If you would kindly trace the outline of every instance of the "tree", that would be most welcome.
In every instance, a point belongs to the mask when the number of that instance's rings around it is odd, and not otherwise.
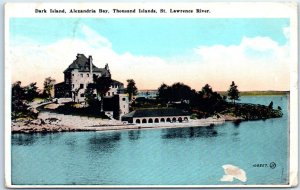
[[[94,104],[96,100],[94,96],[94,93],[93,84],[88,84],[86,89],[84,93],[85,98],[85,102],[88,103],[86,104],[90,106]]]
[[[52,77],[47,77],[46,79],[45,77],[44,84],[44,89],[43,94],[48,98],[52,98],[54,96],[53,93],[54,86],[56,82],[56,80],[51,78]]]
[[[29,102],[31,101],[38,96],[39,92],[38,94],[38,87],[36,86],[36,82],[32,83],[28,84],[30,85],[24,87],[24,92],[25,100],[29,101]]]
[[[209,98],[213,95],[213,91],[210,85],[208,84],[207,84],[203,87],[202,88],[202,93],[204,98]]]
[[[109,90],[112,83],[111,76],[100,76],[94,75],[93,77],[93,81],[94,81],[93,85],[90,86],[95,89],[96,89],[97,93],[97,97],[99,97],[100,95],[101,101],[101,113],[103,110],[103,100],[105,95]]]
[[[171,94],[170,90],[171,91],[170,87],[164,83],[158,88],[158,99],[163,102],[167,103],[170,99]]]
[[[11,115],[12,119],[14,119],[20,117],[29,117],[33,118],[36,117],[36,114],[32,112],[32,111],[28,109],[29,107],[28,103],[32,101],[36,96],[37,98],[38,93],[36,85],[36,83],[31,83],[30,85],[23,87],[22,88],[21,83],[22,82],[18,81],[12,84],[12,95],[11,110],[12,108]]]
[[[272,100],[268,106],[269,109],[273,109],[273,102]]]
[[[131,101],[133,96],[137,95],[138,89],[137,89],[135,81],[132,79],[128,79],[127,81],[127,85],[126,92],[128,93],[129,97],[129,101]]]
[[[236,100],[237,101],[238,101],[240,96],[239,95],[239,91],[237,87],[239,86],[235,85],[234,81],[232,81],[232,85],[231,83],[230,87],[228,91],[228,96],[231,101],[233,101],[234,105]]]
[[[171,86],[169,86],[163,83],[158,89],[158,99],[161,99],[159,100],[166,103],[169,102],[175,102],[179,101],[184,102],[189,102],[192,98],[195,91],[190,88],[189,86],[182,83],[176,82],[178,83],[175,83]]]
[[[171,101],[175,101],[173,102],[180,101],[185,101],[188,100],[189,102],[192,96],[192,90],[189,86],[182,83],[177,82],[179,83],[174,83],[171,87]]]
[[[11,112],[12,118],[18,117],[17,116],[18,114],[25,111],[28,107],[28,106],[24,104],[24,90],[21,86],[21,82],[19,81],[18,81],[12,84],[12,105],[11,103],[12,109],[12,114]]]

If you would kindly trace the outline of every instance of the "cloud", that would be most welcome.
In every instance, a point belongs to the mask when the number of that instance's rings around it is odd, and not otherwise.
[[[13,81],[21,80],[24,85],[34,81],[38,82],[39,87],[42,87],[44,78],[50,76],[54,78],[59,82],[63,81],[63,72],[72,62],[76,57],[77,53],[82,53],[88,56],[92,54],[95,66],[102,67],[107,63],[109,63],[113,78],[125,83],[127,78],[133,78],[136,82],[139,89],[156,89],[163,82],[170,84],[180,81],[185,83],[198,90],[207,83],[217,90],[226,90],[233,79],[239,86],[240,90],[289,90],[289,48],[287,44],[281,46],[275,41],[267,37],[259,37],[250,38],[244,37],[239,45],[232,45],[226,46],[222,45],[204,46],[197,47],[187,55],[177,55],[167,58],[162,58],[155,56],[138,56],[133,53],[128,52],[121,54],[114,51],[112,43],[106,38],[100,35],[95,31],[85,25],[81,25],[79,28],[82,38],[66,38],[55,42],[51,44],[44,45],[34,40],[23,37],[14,38],[9,53],[9,61],[13,68]]]
[[[81,25],[81,27],[80,27],[82,32],[85,37],[86,42],[87,42],[90,47],[99,48],[104,47],[111,48],[112,46],[111,42],[107,39],[98,34],[93,30],[85,25]]]
[[[284,27],[283,29],[283,33],[286,38],[286,39],[290,39],[290,27]]]
[[[285,44],[281,46],[279,44],[268,37],[260,37],[248,38],[244,37],[240,44],[227,46],[222,45],[208,46],[201,46],[195,49],[195,52],[203,59],[203,72],[208,73],[207,77],[211,80],[219,81],[220,85],[229,84],[231,80],[235,80],[242,90],[265,90],[269,89],[278,90],[289,90],[289,46]],[[217,88],[223,88],[217,84]]]

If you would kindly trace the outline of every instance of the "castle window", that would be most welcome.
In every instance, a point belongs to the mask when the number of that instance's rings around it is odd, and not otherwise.
[[[74,88],[74,84],[72,84],[72,88]]]
[[[108,96],[110,96],[110,92],[108,92]]]
[[[87,77],[89,77],[89,74],[87,74]]]
[[[84,96],[83,92],[81,95],[80,93],[80,97],[84,97]]]
[[[124,101],[127,99],[123,98],[121,99]]]
[[[81,74],[81,77],[83,77],[83,74]]]
[[[80,88],[84,88],[84,84],[80,84]]]
[[[114,92],[112,92],[112,95],[114,95]]]

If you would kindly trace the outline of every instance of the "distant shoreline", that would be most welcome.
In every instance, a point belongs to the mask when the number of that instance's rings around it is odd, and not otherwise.
[[[285,91],[269,90],[265,90],[261,91],[257,90],[250,90],[248,91],[240,91],[240,96],[256,96],[267,95],[265,96],[270,95],[286,95],[290,94],[290,91]],[[215,91],[218,93],[224,96],[225,95],[229,94],[228,93],[227,91]],[[142,89],[144,90],[139,90],[142,91],[156,91],[156,89]]]
[[[290,94],[290,91],[275,91],[269,90],[271,91],[240,91],[240,96],[275,96],[286,95]],[[227,92],[225,91],[219,91],[217,92],[221,94],[222,95],[227,95]]]

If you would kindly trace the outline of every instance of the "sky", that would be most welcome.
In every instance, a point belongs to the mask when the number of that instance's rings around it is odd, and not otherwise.
[[[108,62],[113,78],[126,84],[126,79],[135,79],[138,89],[156,89],[163,83],[170,85],[176,82],[182,82],[197,90],[201,89],[205,84],[210,84],[215,91],[226,91],[233,80],[241,90],[289,90],[290,71],[289,19],[271,18],[227,19],[179,18],[105,18],[45,18],[41,19],[33,18],[11,18],[9,32],[9,61],[12,66],[12,82],[20,80],[24,86],[35,81],[41,89],[43,80],[50,76],[58,82],[63,81],[63,72],[76,58],[77,53],[82,53],[87,56],[92,55],[95,66],[102,67]]]

